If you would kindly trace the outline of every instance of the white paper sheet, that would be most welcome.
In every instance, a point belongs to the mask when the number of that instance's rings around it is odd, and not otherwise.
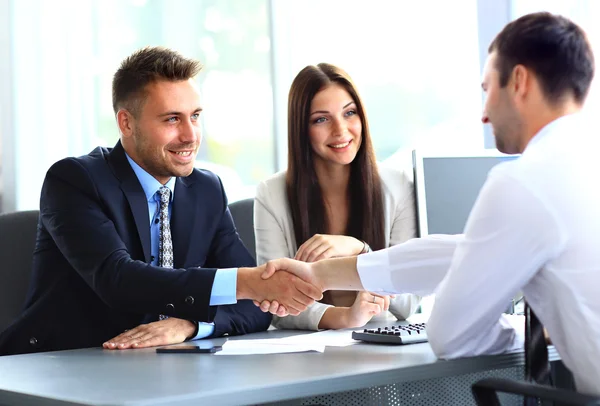
[[[314,351],[323,353],[325,349],[324,345],[310,344],[300,344],[292,342],[288,343],[278,341],[281,339],[265,339],[261,340],[230,340],[223,344],[223,349],[214,355],[241,355],[264,354],[291,353]]]
[[[338,347],[342,347],[355,344],[360,342],[351,338],[352,331],[348,330],[325,330],[318,332],[291,336],[279,339],[281,342],[297,344],[305,344]]]
[[[341,347],[355,344],[359,342],[351,338],[352,331],[346,330],[328,330],[320,332],[296,335],[282,338],[247,340],[230,340],[223,344],[223,350],[215,354],[218,355],[240,355],[263,354],[288,353],[313,351],[320,352],[324,352],[326,346]]]

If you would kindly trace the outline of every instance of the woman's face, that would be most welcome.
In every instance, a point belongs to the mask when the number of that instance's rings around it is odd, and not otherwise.
[[[309,138],[314,154],[315,162],[320,161],[328,165],[348,165],[353,161],[361,145],[362,125],[355,102],[348,92],[341,85],[333,84],[317,92],[311,103],[309,119]]]

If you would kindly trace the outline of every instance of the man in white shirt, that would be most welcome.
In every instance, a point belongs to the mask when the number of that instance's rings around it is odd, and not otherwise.
[[[435,289],[436,300],[428,325],[429,342],[438,357],[451,358],[499,353],[524,348],[523,325],[515,325],[502,313],[515,293],[522,290],[530,306],[546,328],[564,363],[573,372],[577,389],[584,393],[600,395],[600,296],[597,291],[600,280],[600,194],[595,186],[600,169],[597,129],[580,114],[595,70],[592,52],[583,30],[566,18],[545,13],[535,13],[520,18],[507,25],[491,44],[481,86],[487,94],[482,121],[491,124],[498,149],[504,153],[523,154],[519,159],[499,165],[491,171],[466,224],[464,237],[429,237],[358,257],[333,259],[310,264],[281,260],[270,262],[268,270],[288,270],[326,289],[363,289],[378,293],[426,293]]]

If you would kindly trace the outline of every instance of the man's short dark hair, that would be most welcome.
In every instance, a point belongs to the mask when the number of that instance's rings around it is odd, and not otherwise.
[[[177,52],[163,47],[145,47],[135,52],[124,60],[113,77],[112,88],[113,109],[116,114],[120,108],[125,108],[135,116],[137,116],[143,104],[145,88],[148,84],[158,80],[178,81],[187,80],[196,76],[202,68],[201,62],[186,58]]]
[[[539,80],[546,99],[551,103],[558,103],[566,94],[571,94],[577,102],[582,103],[586,98],[594,73],[594,56],[585,33],[580,27],[568,19],[564,17],[545,12],[541,12],[526,15],[508,24],[495,38],[488,49],[489,53],[497,51],[496,68],[499,72],[500,87],[506,86],[515,65],[522,65],[534,72]]]

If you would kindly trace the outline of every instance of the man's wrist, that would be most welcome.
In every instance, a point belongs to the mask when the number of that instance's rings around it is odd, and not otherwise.
[[[194,325],[194,329],[192,333],[187,337],[185,341],[186,341],[194,339],[197,335],[199,330],[199,322],[194,320],[187,320]]]
[[[246,293],[245,291],[246,289],[247,268],[239,268],[237,273],[236,280],[236,300],[245,299]]]
[[[255,299],[251,287],[250,279],[254,276],[253,272],[257,268],[238,268],[237,274],[236,293],[236,300],[251,299]]]

